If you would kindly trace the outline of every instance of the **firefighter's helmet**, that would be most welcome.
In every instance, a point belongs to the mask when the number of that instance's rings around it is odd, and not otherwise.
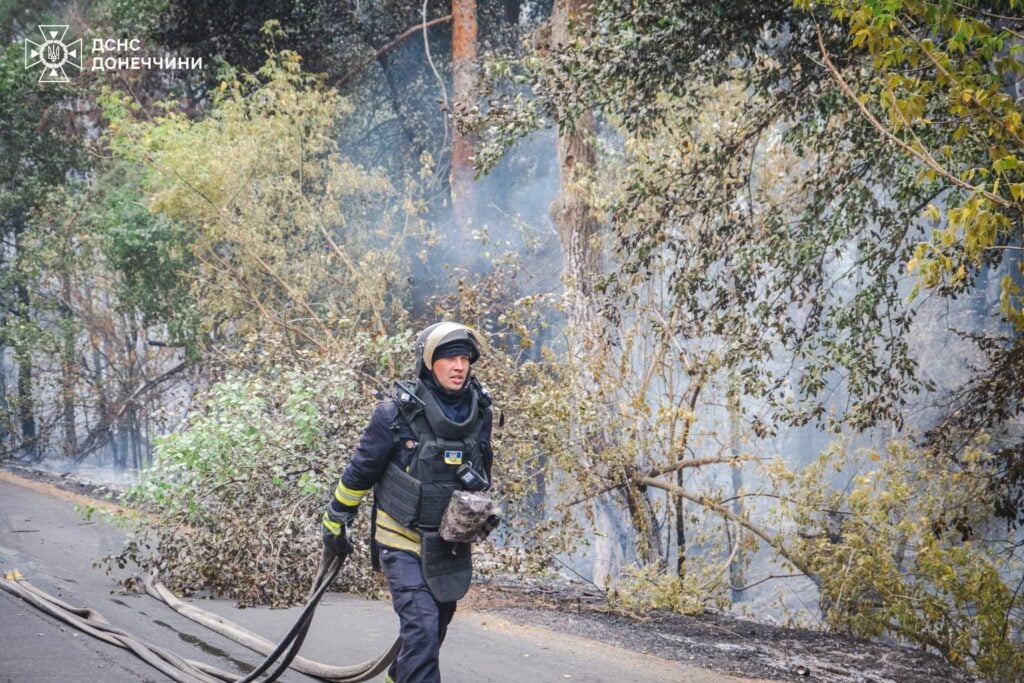
[[[470,362],[475,363],[483,353],[489,352],[489,347],[485,337],[471,327],[458,323],[445,321],[433,324],[424,329],[417,337],[415,350],[416,354],[415,368],[416,376],[421,377],[432,368],[435,353],[440,347],[453,342],[468,342]]]

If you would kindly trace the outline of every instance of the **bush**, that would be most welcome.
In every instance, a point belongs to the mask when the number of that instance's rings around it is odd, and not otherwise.
[[[158,575],[173,591],[188,594],[205,589],[247,605],[268,603],[277,607],[304,601],[318,566],[321,547],[320,515],[374,406],[390,378],[376,378],[363,371],[363,364],[376,367],[381,355],[409,354],[405,334],[388,338],[355,337],[343,345],[343,351],[330,357],[310,352],[286,352],[270,339],[248,346],[231,369],[200,398],[203,409],[181,430],[158,440],[154,465],[130,492],[128,500],[151,515],[135,523],[124,551],[108,560],[123,567],[129,560]],[[368,514],[363,514],[352,529],[357,552],[339,577],[340,587],[372,595],[382,587],[368,560]]]
[[[832,628],[861,637],[876,637],[887,634],[932,648],[955,664],[993,680],[1019,680],[1024,667],[1020,581],[1023,567],[1019,534],[991,518],[993,496],[984,473],[992,456],[981,442],[963,452],[957,463],[894,441],[885,452],[846,453],[840,445],[823,454],[820,461],[791,480],[789,512],[803,530],[792,539],[793,549],[802,555],[820,578],[821,605]],[[844,491],[827,486],[829,470],[844,467],[855,473]]]

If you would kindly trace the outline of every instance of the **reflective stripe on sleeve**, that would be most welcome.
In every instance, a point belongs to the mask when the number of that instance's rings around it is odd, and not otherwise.
[[[369,489],[363,490],[354,490],[346,487],[340,480],[334,494],[337,501],[342,504],[348,506],[358,506],[366,495],[369,493]]]
[[[334,521],[330,518],[329,513],[325,511],[322,518],[323,525],[327,528],[329,532],[336,536],[340,534],[342,526],[339,522]]]

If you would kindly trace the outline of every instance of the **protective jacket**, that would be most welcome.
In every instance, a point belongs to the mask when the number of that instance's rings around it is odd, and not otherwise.
[[[446,416],[433,392],[421,382],[400,383],[396,397],[378,404],[350,463],[342,475],[331,505],[352,511],[373,488],[375,494],[373,520],[375,542],[386,547],[410,552],[420,556],[425,580],[435,597],[442,602],[454,601],[462,597],[468,589],[472,574],[469,544],[444,542],[436,530],[452,492],[463,487],[456,473],[461,465],[468,463],[489,477],[493,459],[490,442],[492,423],[490,399],[472,377],[468,386],[470,406],[468,417],[463,422],[455,422]]]

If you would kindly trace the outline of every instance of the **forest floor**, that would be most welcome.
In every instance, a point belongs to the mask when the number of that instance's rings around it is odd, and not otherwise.
[[[548,629],[561,634],[621,648],[730,676],[777,681],[857,681],[905,683],[973,680],[935,654],[890,643],[859,640],[812,630],[779,627],[712,612],[692,617],[665,611],[630,614],[611,609],[594,589],[541,586],[507,577],[479,581],[459,606],[460,611],[491,615],[513,624]],[[106,490],[70,475],[55,475],[19,468],[5,468],[50,490],[57,486],[71,500],[80,503],[101,502]]]

